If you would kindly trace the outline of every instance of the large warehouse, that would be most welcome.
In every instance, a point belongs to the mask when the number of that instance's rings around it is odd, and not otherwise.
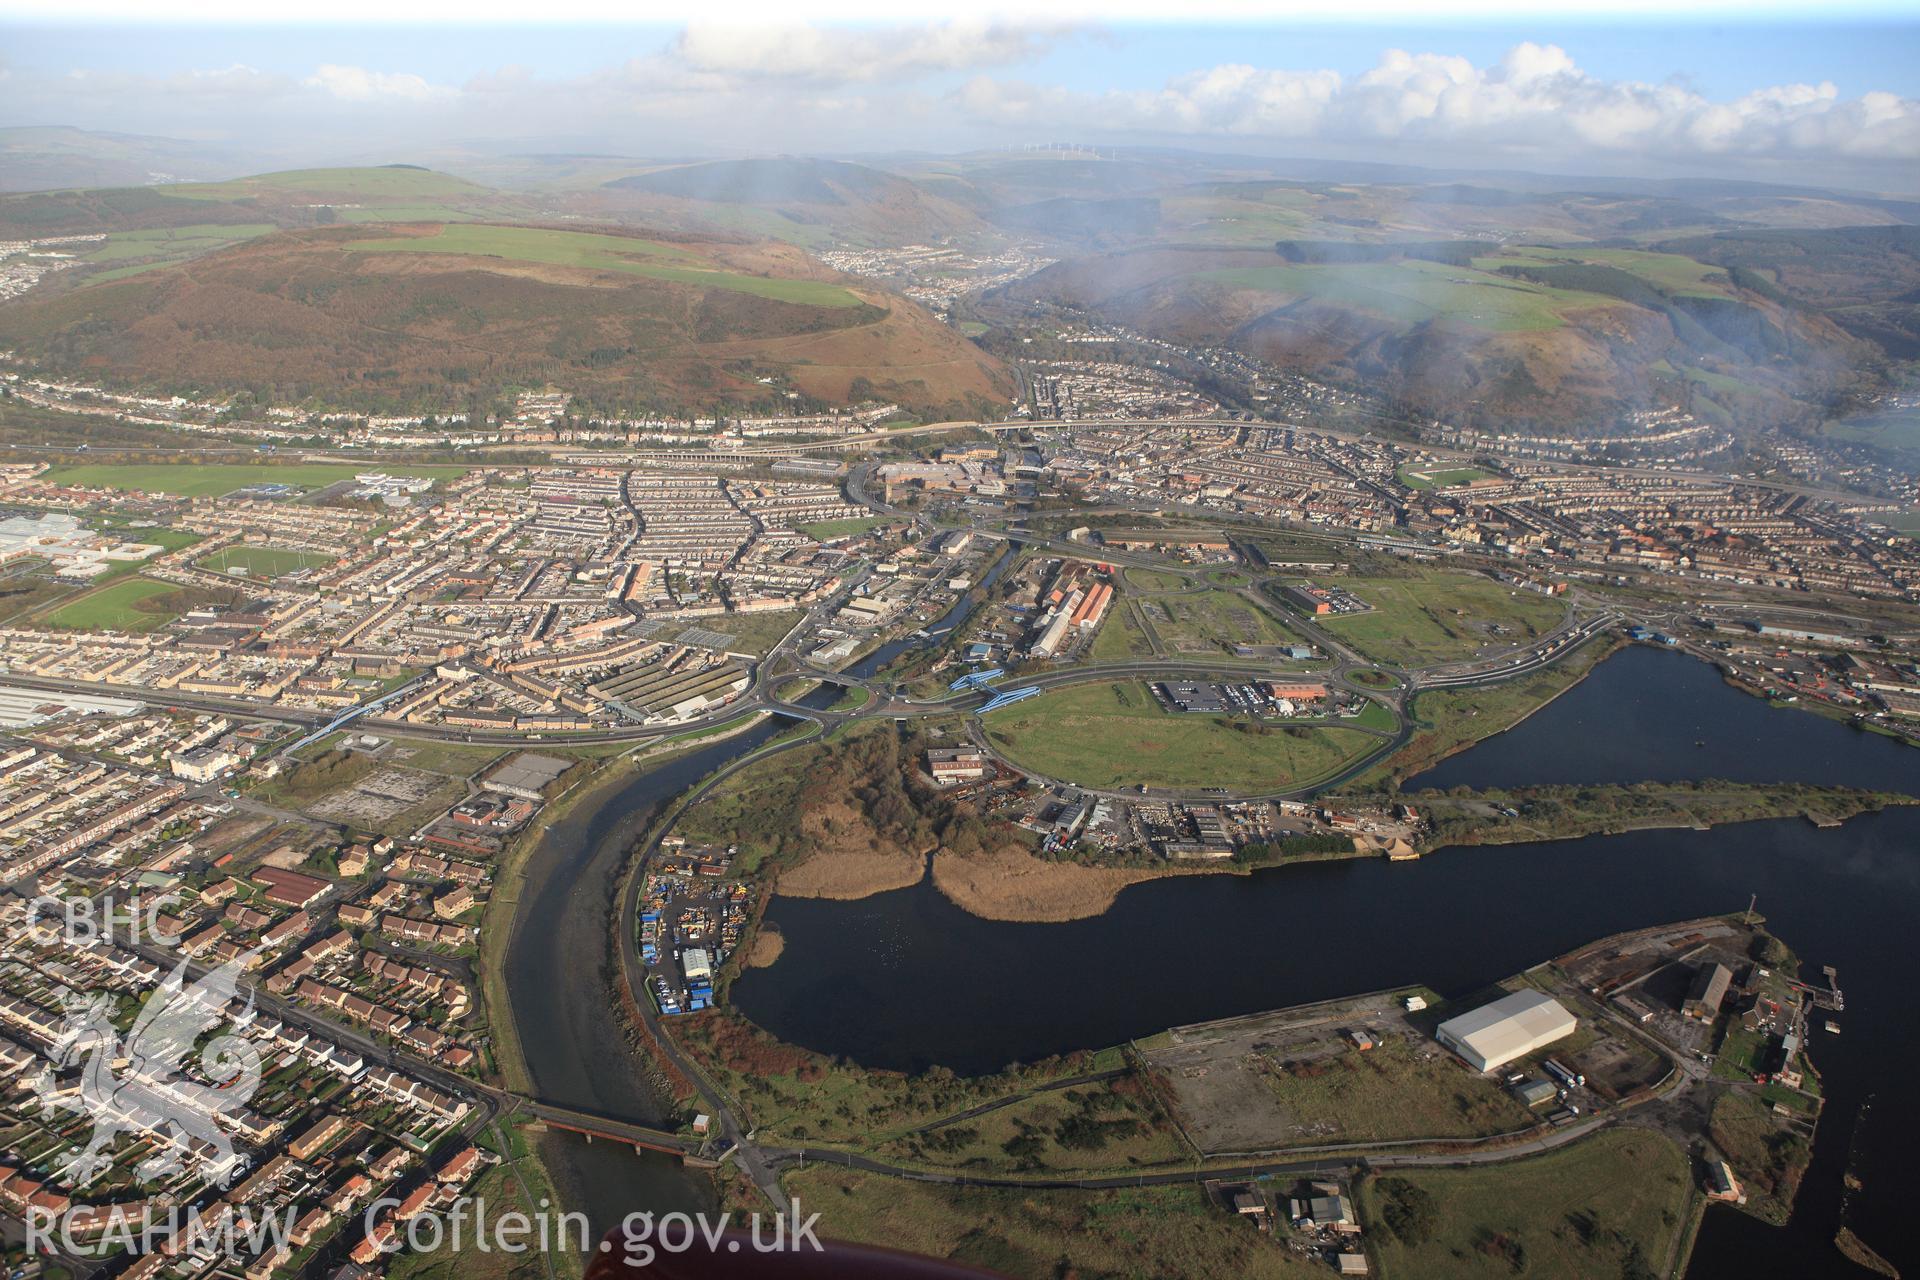
[[[1442,1023],[1437,1030],[1438,1039],[1479,1071],[1490,1071],[1570,1035],[1578,1026],[1575,1017],[1546,993],[1529,989],[1509,994],[1493,1002]]]

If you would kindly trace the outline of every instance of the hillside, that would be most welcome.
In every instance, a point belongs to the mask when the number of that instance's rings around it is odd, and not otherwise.
[[[0,127],[0,191],[12,192],[142,185],[214,178],[244,172],[251,167],[250,158],[235,149],[165,137],[94,131],[62,126]]]
[[[0,307],[0,342],[52,369],[111,383],[157,389],[243,389],[281,404],[312,397],[370,409],[444,410],[505,387],[550,384],[574,390],[607,409],[692,411],[789,403],[788,388],[807,402],[844,403],[874,395],[929,412],[1004,401],[1012,387],[1000,365],[918,307],[873,288],[846,283],[789,245],[655,239],[566,228],[435,223],[323,228],[277,233],[129,274],[65,272],[62,279]]]
[[[955,237],[977,237],[990,232],[975,213],[903,177],[858,164],[808,158],[773,158],[691,164],[650,170],[604,182],[599,193],[601,208],[616,216],[642,216],[649,224],[739,230],[805,244],[899,244]]]
[[[1681,253],[1726,269],[1731,277],[1750,288],[1821,311],[1849,332],[1874,342],[1897,359],[1920,359],[1920,226],[1884,225],[1798,230],[1740,231],[1674,241],[1659,246],[1663,251]]]
[[[1373,387],[1430,413],[1497,424],[1606,425],[1623,410],[1685,402],[1703,417],[1742,424],[1802,418],[1817,399],[1857,380],[1878,354],[1818,314],[1735,284],[1727,273],[1686,257],[1629,249],[1499,247],[1468,241],[1397,245],[1289,241],[1261,250],[1200,247],[1140,249],[1063,262],[988,298],[989,308],[1088,313],[1146,333],[1189,344],[1226,344],[1279,366]]]

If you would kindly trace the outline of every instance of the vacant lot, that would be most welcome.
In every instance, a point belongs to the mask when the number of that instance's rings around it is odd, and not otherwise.
[[[1229,655],[1236,645],[1272,645],[1286,643],[1295,638],[1271,615],[1238,595],[1225,590],[1208,590],[1200,593],[1163,596],[1136,601],[1147,623],[1158,635],[1170,655]]]
[[[1123,662],[1129,659],[1154,656],[1154,647],[1136,617],[1137,601],[1131,597],[1116,594],[1090,648],[1090,657],[1097,663]]]
[[[1695,1190],[1688,1157],[1665,1136],[1641,1129],[1612,1129],[1539,1157],[1475,1169],[1400,1170],[1367,1179],[1359,1185],[1359,1209],[1380,1274],[1388,1280],[1446,1280],[1520,1274],[1539,1280],[1586,1280],[1594,1276],[1667,1275],[1678,1237],[1690,1219]],[[1417,1201],[1423,1192],[1425,1212],[1392,1214],[1393,1203]],[[1399,1232],[1388,1224],[1396,1218],[1406,1224]]]
[[[383,830],[392,827],[407,832],[420,823],[403,823],[398,820],[414,816],[412,811],[420,809],[419,822],[427,821],[429,808],[449,806],[462,795],[463,787],[443,775],[393,767],[384,767],[354,783],[350,788],[334,791],[307,806],[312,815],[356,827]]]
[[[219,496],[250,485],[279,484],[315,490],[351,478],[369,467],[338,464],[101,465],[56,466],[44,478],[53,483],[147,493],[163,493],[186,497]],[[452,479],[464,474],[467,468],[456,466],[408,466],[377,468],[388,474]]]
[[[1181,787],[1220,786],[1239,791],[1279,790],[1304,785],[1331,773],[1377,744],[1379,740],[1349,729],[1292,727],[1260,733],[1243,732],[1225,717],[1168,713],[1140,680],[1085,685],[1049,692],[990,715],[984,722],[990,738],[1012,761],[1055,778],[1102,789],[1142,784]]]
[[[1178,1119],[1192,1142],[1208,1153],[1245,1152],[1332,1143],[1489,1136],[1528,1128],[1534,1117],[1492,1080],[1474,1073],[1408,1022],[1394,993],[1255,1015],[1171,1031],[1168,1043],[1150,1051],[1147,1058],[1175,1100]],[[1356,1031],[1371,1035],[1377,1047],[1362,1051],[1349,1036]]]
[[[750,294],[768,299],[819,306],[852,308],[861,305],[859,300],[840,286],[814,281],[769,278],[728,271],[684,247],[636,238],[530,227],[500,226],[461,223],[442,226],[436,234],[355,241],[344,247],[354,251],[453,254],[617,272]]]
[[[304,569],[320,569],[332,563],[332,558],[321,554],[267,547],[232,546],[223,549],[200,561],[199,566],[216,572],[263,578],[277,577]]]
[[[1420,667],[1469,659],[1486,649],[1514,646],[1552,630],[1565,617],[1565,604],[1536,592],[1516,589],[1480,575],[1426,569],[1405,577],[1340,579],[1336,583],[1373,606],[1371,613],[1317,618],[1326,629],[1376,661],[1406,667]]]
[[[698,633],[703,632],[730,638],[727,647],[730,651],[761,655],[767,652],[798,624],[804,612],[799,610],[778,610],[704,618],[674,631],[661,633],[662,637],[684,638],[688,643],[700,638]]]
[[[179,615],[180,610],[173,607],[170,599],[186,595],[176,585],[145,578],[129,578],[98,589],[65,603],[46,616],[45,621],[55,628],[92,631],[105,630],[140,632],[156,630]]]

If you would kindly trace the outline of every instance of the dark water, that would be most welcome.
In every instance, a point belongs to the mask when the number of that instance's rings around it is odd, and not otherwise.
[[[1315,864],[1239,877],[1181,878],[1132,887],[1100,918],[1048,926],[982,921],[953,907],[928,884],[855,902],[776,899],[768,912],[787,940],[780,962],[739,979],[732,996],[742,1011],[780,1037],[875,1066],[912,1069],[938,1063],[971,1073],[1071,1049],[1107,1045],[1173,1025],[1419,981],[1456,996],[1608,933],[1743,907],[1757,893],[1762,912],[1811,967],[1837,965],[1849,998],[1844,1037],[1820,1036],[1812,1046],[1830,1101],[1794,1223],[1780,1232],[1728,1211],[1708,1214],[1691,1277],[1860,1275],[1829,1244],[1840,1221],[1840,1175],[1862,1101],[1875,1100],[1859,1140],[1856,1170],[1866,1183],[1846,1219],[1867,1241],[1908,1272],[1920,1264],[1920,1227],[1906,1211],[1907,1155],[1920,1135],[1920,1104],[1902,1077],[1920,1042],[1906,986],[1920,956],[1920,810],[1900,809],[1823,831],[1797,820],[1440,853],[1409,865],[1375,861]],[[1586,683],[1509,734],[1444,763],[1426,782],[1483,785],[1717,776],[1920,787],[1920,753],[1809,714],[1774,710],[1722,684],[1711,668],[1675,654],[1632,649],[1604,663]],[[1620,708],[1620,722],[1608,730],[1605,709]]]
[[[1876,735],[1730,689],[1714,666],[1673,650],[1636,645],[1609,657],[1593,675],[1520,724],[1406,781],[1405,789],[1690,780],[1711,777],[1744,782],[1794,781],[1912,791],[1920,782],[1920,754]]]

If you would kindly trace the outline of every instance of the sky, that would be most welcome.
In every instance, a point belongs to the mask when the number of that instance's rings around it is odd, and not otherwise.
[[[331,25],[259,23],[260,7],[227,0],[168,9],[180,19],[157,27],[150,8],[112,0],[0,0],[0,125],[59,125],[215,142],[286,164],[406,160],[443,151],[592,151],[646,157],[937,152],[1049,142],[1166,146],[1423,165],[1613,175],[1742,177],[1920,194],[1920,0],[1863,0],[1801,8],[1768,0],[1508,6],[1471,0],[1444,6],[1390,0],[1319,6],[1201,0],[1193,5],[1030,3],[1011,19],[950,14],[905,24],[875,18],[906,6],[707,5],[644,23],[611,22],[602,0],[563,0],[511,10],[469,0],[437,21],[434,2],[341,0],[326,7]]]

